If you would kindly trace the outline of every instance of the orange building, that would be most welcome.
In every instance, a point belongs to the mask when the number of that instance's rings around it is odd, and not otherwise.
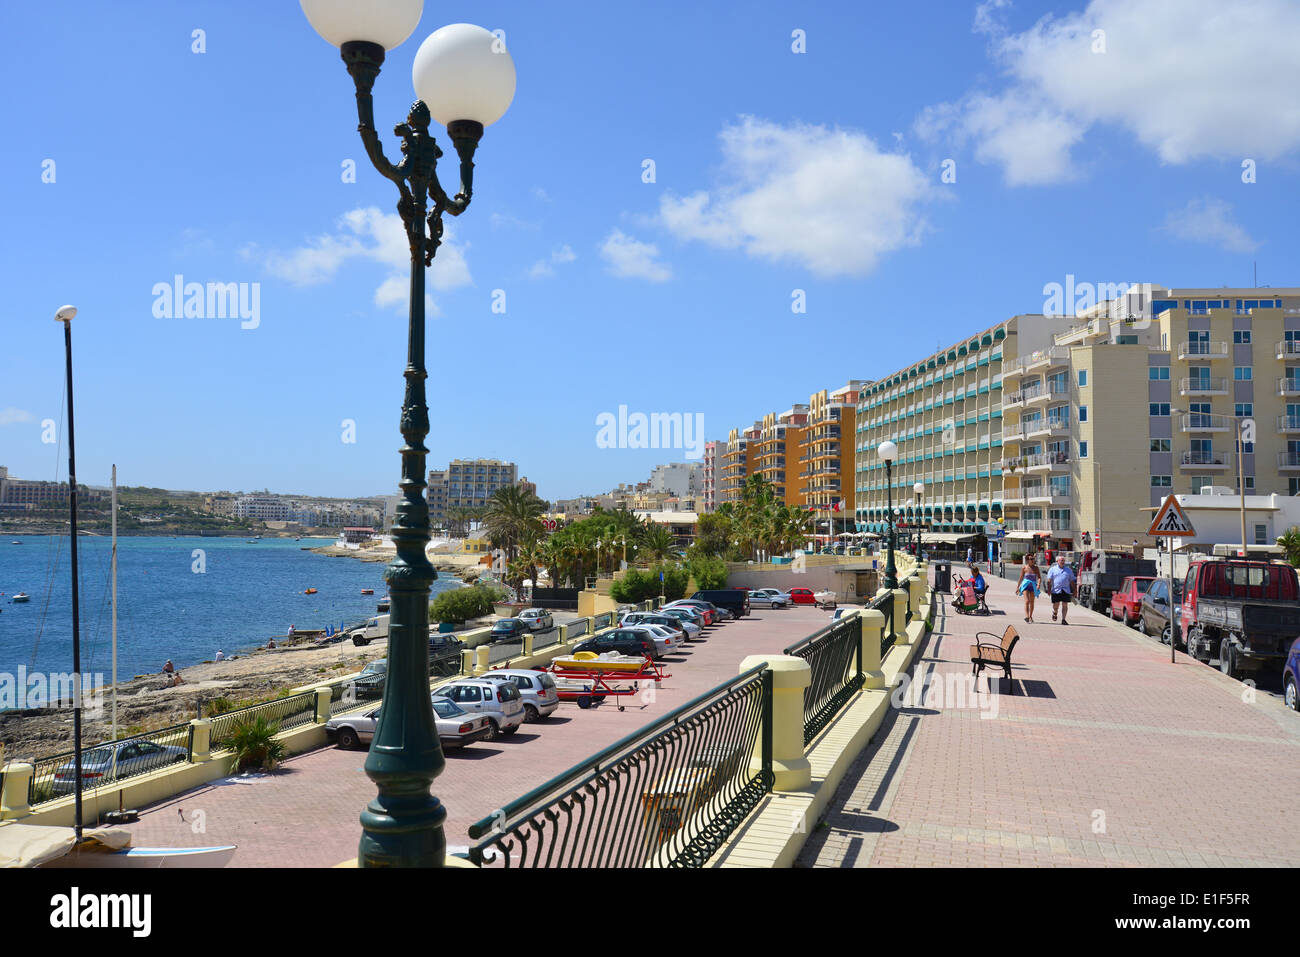
[[[722,476],[717,498],[719,504],[726,502],[738,502],[741,497],[741,490],[747,477],[754,472],[761,429],[759,422],[744,430],[731,429],[722,460]]]
[[[770,413],[764,417],[758,439],[755,471],[771,483],[779,500],[790,505],[802,503],[806,479],[799,474],[797,460],[808,420],[808,406],[799,404],[780,414]]]

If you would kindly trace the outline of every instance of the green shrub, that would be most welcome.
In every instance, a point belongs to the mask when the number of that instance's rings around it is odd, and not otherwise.
[[[728,576],[726,564],[721,558],[701,555],[691,559],[687,566],[699,589],[721,589],[726,587]]]
[[[288,753],[284,743],[273,738],[279,729],[278,723],[267,722],[265,717],[259,716],[251,720],[240,722],[232,729],[229,740],[229,746],[235,755],[235,771],[254,769],[271,771]]]
[[[636,569],[628,569],[622,578],[614,582],[611,588],[611,596],[619,603],[637,604],[662,594],[670,601],[683,597],[689,578],[688,571],[671,564],[662,563],[643,572]],[[660,580],[661,572],[663,576],[662,584]]]
[[[438,622],[459,622],[481,617],[490,614],[494,603],[504,598],[504,591],[496,587],[475,585],[470,587],[455,589],[439,594],[430,605],[430,620]]]

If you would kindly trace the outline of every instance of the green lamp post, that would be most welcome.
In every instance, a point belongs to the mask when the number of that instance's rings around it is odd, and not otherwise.
[[[377,795],[362,812],[358,864],[363,867],[441,867],[447,848],[442,828],[447,812],[429,789],[445,765],[433,718],[428,679],[428,608],[430,587],[437,574],[425,555],[430,533],[425,476],[429,424],[425,385],[425,272],[441,243],[443,214],[460,215],[471,202],[474,153],[485,128],[503,116],[515,93],[515,68],[502,42],[486,29],[463,23],[442,27],[425,40],[415,55],[412,79],[418,99],[393,133],[401,138],[402,159],[394,165],[385,156],[374,124],[372,90],[387,52],[404,42],[418,26],[424,0],[299,0],[311,27],[338,49],[354,82],[361,138],[373,167],[398,188],[397,210],[405,226],[411,257],[407,363],[400,431],[403,437],[401,496],[392,528],[397,554],[384,574],[392,596],[387,673],[382,708],[364,770],[377,786]],[[439,183],[435,166],[442,153],[429,129],[431,120],[444,125],[460,159],[460,190],[449,198]]]
[[[891,590],[899,588],[895,563],[896,531],[895,518],[892,502],[892,462],[897,458],[898,448],[894,441],[886,440],[878,445],[877,454],[885,463],[887,482],[887,514],[889,525],[888,553],[885,571],[885,587]]]

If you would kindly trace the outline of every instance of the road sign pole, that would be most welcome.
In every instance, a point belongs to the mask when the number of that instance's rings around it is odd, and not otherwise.
[[[1166,538],[1169,567],[1168,574],[1168,587],[1169,599],[1171,664],[1176,662],[1175,650],[1176,644],[1175,626],[1177,621],[1175,613],[1175,594],[1173,586],[1173,549],[1174,537],[1170,536]]]

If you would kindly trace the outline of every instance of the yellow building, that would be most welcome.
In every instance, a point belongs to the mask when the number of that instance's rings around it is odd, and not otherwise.
[[[799,404],[780,414],[770,413],[764,417],[757,442],[754,470],[772,484],[777,499],[787,504],[798,504],[802,499],[806,479],[800,476],[797,460],[808,417],[808,406]]]
[[[799,457],[800,475],[806,482],[797,504],[829,513],[832,504],[838,501],[841,505],[840,514],[848,517],[854,514],[856,496],[854,483],[856,406],[860,395],[868,383],[862,380],[854,380],[832,391],[822,390],[810,396],[808,422],[802,438]]]

